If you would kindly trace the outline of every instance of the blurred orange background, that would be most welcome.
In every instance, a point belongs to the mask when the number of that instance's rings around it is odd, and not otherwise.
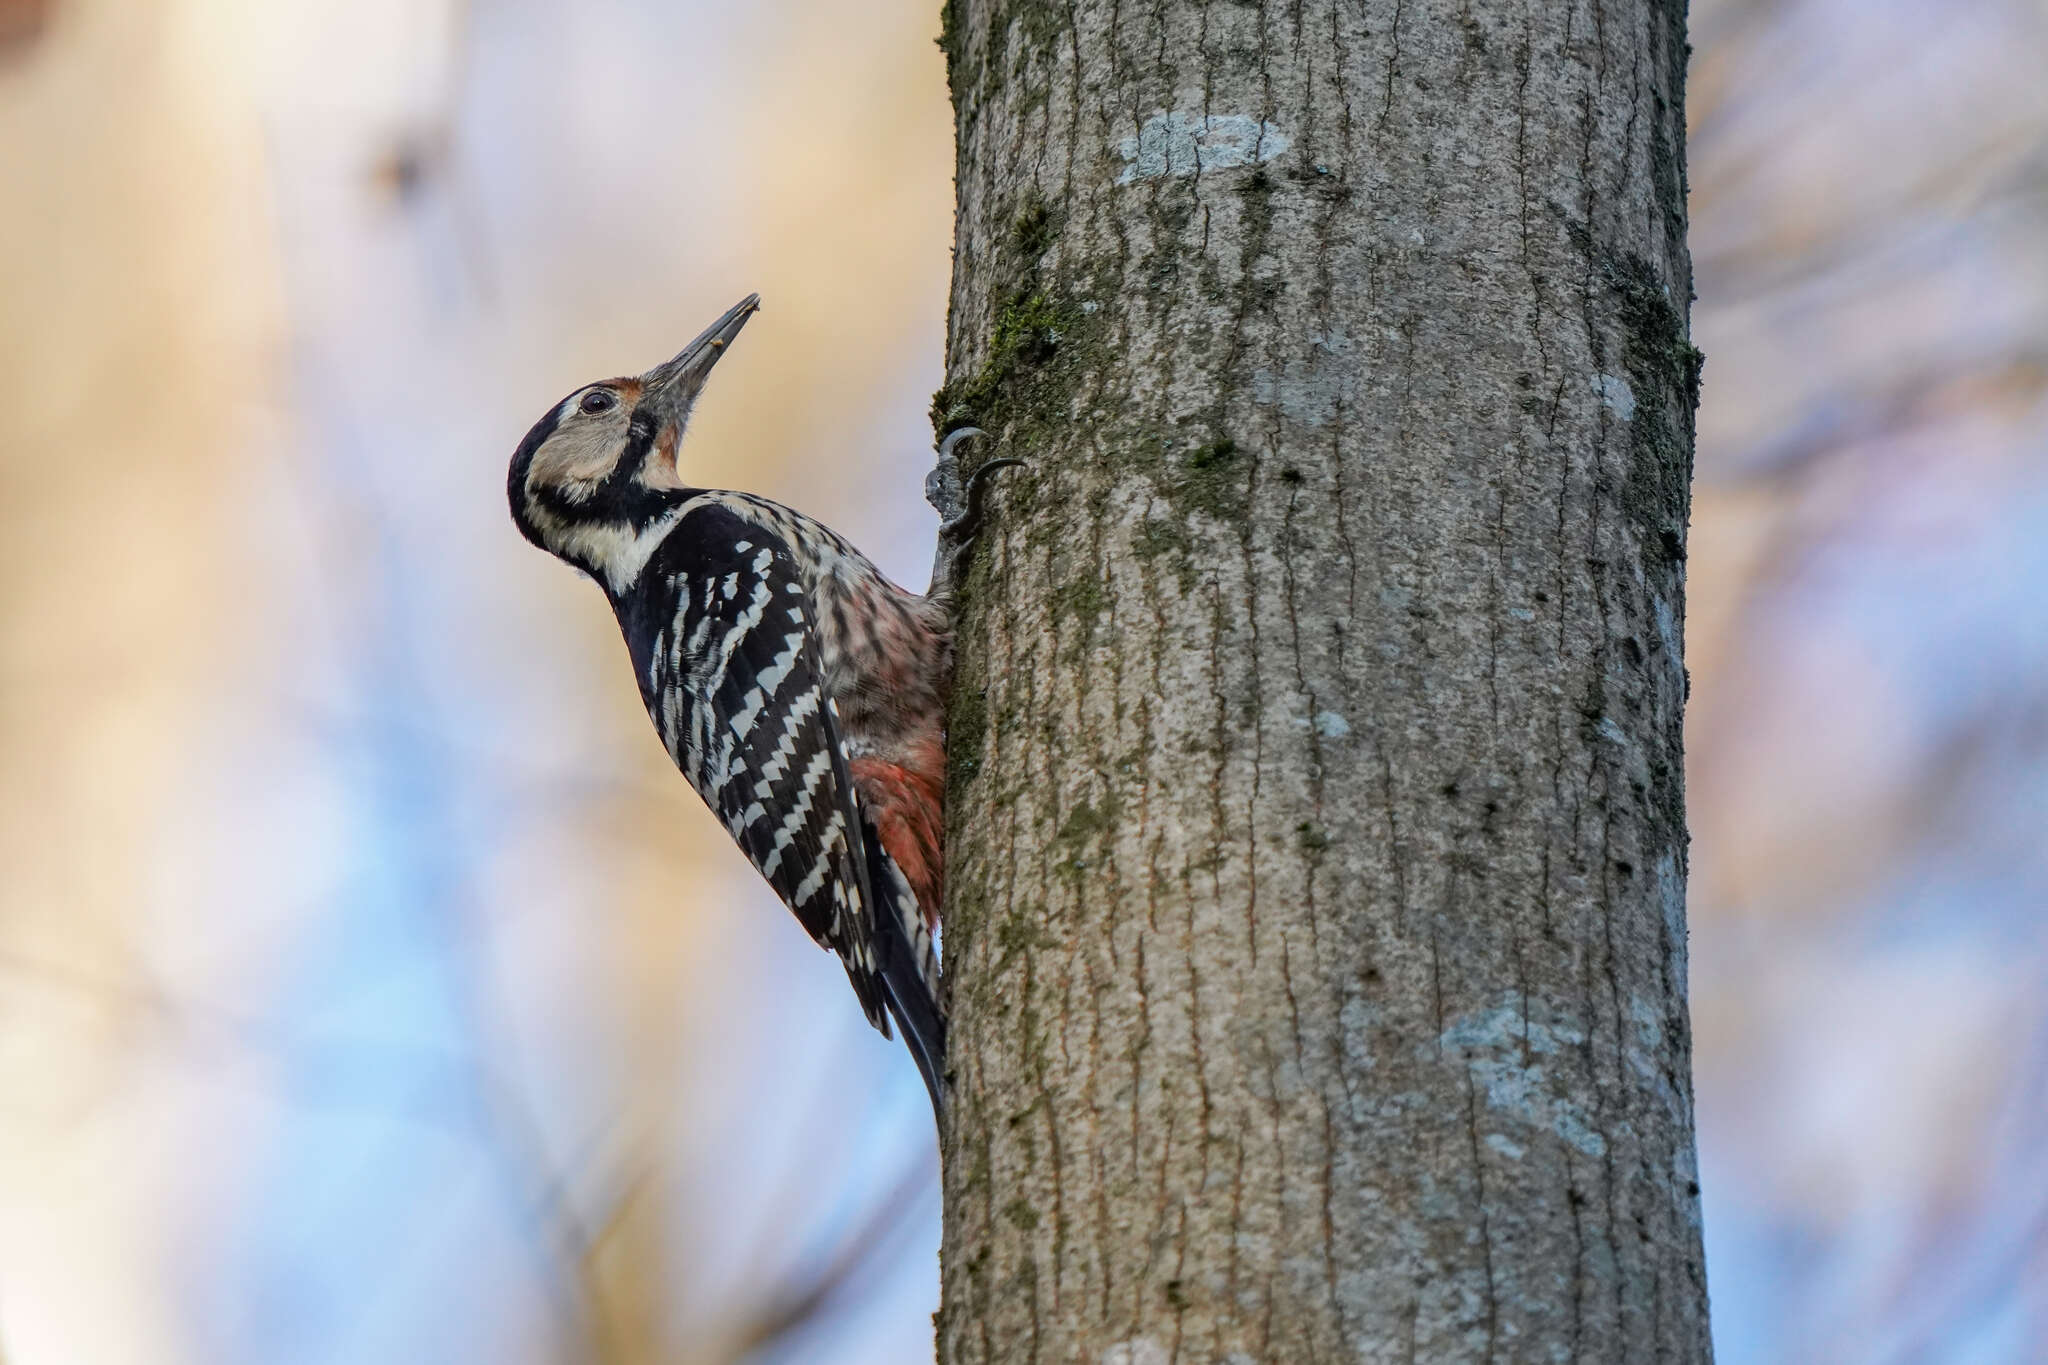
[[[700,483],[748,487],[824,515],[905,583],[923,583],[935,520],[921,498],[950,264],[952,147],[934,0],[767,0],[748,7],[641,0],[8,0],[0,5],[0,804],[0,1358],[15,1365],[928,1359],[936,1294],[937,1170],[919,1081],[667,767],[598,594],[518,539],[503,507],[504,461],[531,420],[576,383],[649,365],[750,289],[767,304],[699,410],[685,458]],[[2048,1359],[2048,940],[2048,79],[2048,9],[2035,0],[1695,0],[1691,124],[1697,340],[1708,354],[1691,556],[1693,988],[1710,1281],[1722,1361],[1987,1362]]]

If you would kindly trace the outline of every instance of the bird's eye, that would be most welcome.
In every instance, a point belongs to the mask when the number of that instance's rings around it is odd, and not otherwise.
[[[607,411],[616,406],[617,400],[613,393],[604,389],[594,389],[583,396],[580,403],[580,410],[588,415]]]

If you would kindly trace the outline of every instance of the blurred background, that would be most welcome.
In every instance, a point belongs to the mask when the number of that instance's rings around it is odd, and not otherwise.
[[[577,0],[0,0],[0,1147],[0,1358],[13,1365],[270,1365],[274,1362],[900,1362],[929,1358],[939,1222],[928,1112],[913,1069],[849,1010],[841,977],[750,874],[654,744],[598,594],[516,538],[502,504],[504,459],[544,406],[582,380],[649,364],[750,288],[768,308],[692,424],[698,475],[822,510],[902,581],[922,584],[935,519],[920,499],[949,268],[952,148],[934,0]],[[2048,499],[2048,5],[2041,0],[1694,0],[1692,196],[1705,383],[1691,558],[1693,989],[1710,1285],[1722,1361],[1997,1362],[2048,1359]]]

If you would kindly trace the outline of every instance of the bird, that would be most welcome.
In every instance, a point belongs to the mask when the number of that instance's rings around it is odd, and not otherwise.
[[[986,475],[1020,460],[986,459],[965,484],[964,509],[944,525],[932,589],[917,595],[891,582],[845,538],[814,518],[754,493],[692,486],[678,462],[685,427],[710,374],[760,306],[750,293],[674,356],[642,374],[584,384],[550,407],[517,446],[507,476],[512,519],[526,539],[594,579],[606,594],[624,638],[647,712],[670,758],[812,938],[839,957],[866,1018],[887,1037],[895,1020],[943,1127],[946,1026],[937,943],[943,896],[945,716],[952,671],[951,576],[982,518]],[[945,469],[959,441],[983,434],[969,426],[949,434],[940,452]]]

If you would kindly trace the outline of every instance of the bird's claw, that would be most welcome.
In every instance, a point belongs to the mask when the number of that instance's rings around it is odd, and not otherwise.
[[[982,463],[966,478],[964,490],[965,507],[960,515],[941,525],[940,534],[948,540],[963,543],[972,539],[979,529],[985,513],[985,501],[991,474],[1006,468],[1023,466],[1026,462],[1018,457],[997,457]]]
[[[965,506],[964,487],[955,450],[966,439],[985,434],[977,428],[963,427],[949,433],[939,445],[935,464],[927,475],[925,486],[927,500],[939,513],[942,525],[950,523],[964,515]]]
[[[950,591],[964,566],[965,556],[984,519],[987,492],[991,484],[990,475],[1002,469],[1024,465],[1026,461],[1013,457],[998,457],[985,461],[963,480],[956,451],[962,441],[987,434],[978,428],[963,427],[947,434],[938,449],[938,461],[927,481],[928,496],[945,518],[939,528],[940,552],[934,570],[934,590]]]
[[[986,432],[979,428],[967,426],[956,429],[946,435],[938,447],[938,457],[940,461],[955,460],[954,449],[965,439],[986,436]]]
[[[956,449],[966,439],[987,436],[983,430],[973,427],[961,427],[947,434],[938,447],[938,462],[927,481],[928,498],[939,507],[944,518],[938,532],[942,539],[951,542],[966,542],[978,531],[984,515],[988,476],[995,471],[1025,464],[1023,460],[1013,457],[998,457],[984,462],[963,480],[960,475]]]

